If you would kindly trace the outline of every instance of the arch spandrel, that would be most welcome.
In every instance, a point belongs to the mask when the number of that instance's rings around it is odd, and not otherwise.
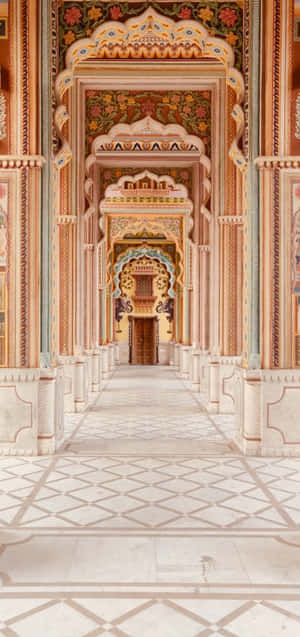
[[[104,58],[117,59],[187,59],[192,58],[199,59],[204,57],[220,61],[225,67],[227,85],[233,89],[236,96],[236,103],[232,112],[232,116],[236,123],[236,136],[230,148],[230,157],[240,170],[245,170],[247,161],[239,147],[239,141],[244,129],[244,114],[241,105],[244,98],[244,84],[243,75],[234,67],[234,53],[232,48],[225,40],[211,36],[205,27],[193,20],[184,20],[176,22],[159,14],[150,6],[141,16],[129,19],[123,23],[112,21],[106,22],[95,29],[89,38],[84,38],[73,43],[69,48],[66,55],[66,68],[58,74],[55,86],[58,108],[62,105],[63,95],[73,84],[76,66],[88,59]],[[63,145],[56,157],[55,164],[58,169],[70,162],[70,149],[67,141],[63,139]],[[58,133],[62,137],[62,118],[56,114],[55,121]]]

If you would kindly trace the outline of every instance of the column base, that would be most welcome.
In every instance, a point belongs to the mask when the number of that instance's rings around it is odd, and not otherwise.
[[[215,355],[207,357],[208,392],[207,405],[207,410],[211,413],[233,414],[235,410],[232,395],[232,384],[234,381],[234,373],[237,365],[239,365],[241,361],[241,357],[232,357]]]
[[[89,375],[88,364],[88,360],[86,356],[69,357],[61,356],[58,359],[60,365],[62,365],[64,370],[65,385],[64,402],[64,410],[66,413],[71,412],[82,412],[87,407],[88,401]]]
[[[63,403],[64,381],[62,368],[22,369],[9,368],[1,370],[0,375],[0,455],[14,455],[31,456],[55,453],[63,437]]]
[[[179,365],[179,373],[180,377],[184,380],[189,380],[191,376],[191,361],[192,347],[188,345],[186,345],[180,344]]]
[[[235,380],[233,398],[235,402],[238,431],[237,443],[242,451],[246,455],[277,456],[300,456],[300,374],[296,369],[276,370],[247,370],[238,367],[235,371]]]

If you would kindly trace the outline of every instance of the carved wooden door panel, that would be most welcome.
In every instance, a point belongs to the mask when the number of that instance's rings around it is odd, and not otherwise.
[[[133,342],[132,363],[138,365],[144,365],[144,319],[134,318],[133,337]]]
[[[143,365],[152,365],[156,362],[155,359],[155,319],[151,318],[145,318],[144,321],[144,360]]]
[[[132,333],[131,337],[132,341],[131,349],[130,362],[136,365],[151,365],[156,364],[157,360],[156,325],[156,318],[132,318],[133,325],[132,326]]]

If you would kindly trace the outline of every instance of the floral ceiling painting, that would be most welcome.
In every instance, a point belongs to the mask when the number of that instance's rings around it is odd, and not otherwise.
[[[183,126],[188,134],[192,134],[201,138],[205,146],[206,154],[210,157],[211,149],[211,91],[132,91],[127,90],[119,91],[111,91],[87,90],[86,95],[86,125],[87,153],[90,152],[92,140],[100,134],[107,134],[114,125],[120,123],[131,124],[148,116],[164,124],[178,124]]]
[[[65,55],[68,48],[74,41],[90,36],[95,29],[106,21],[118,21],[123,22],[132,17],[141,15],[150,5],[159,13],[176,21],[193,19],[201,23],[208,31],[211,36],[224,38],[232,47],[235,54],[235,65],[238,70],[242,70],[243,64],[243,9],[240,2],[181,2],[149,2],[95,2],[86,0],[82,2],[60,2],[59,15],[59,35],[60,53],[59,57],[60,69],[64,68]]]

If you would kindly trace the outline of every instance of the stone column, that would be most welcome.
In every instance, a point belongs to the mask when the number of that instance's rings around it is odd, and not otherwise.
[[[220,374],[219,371],[219,357],[215,356],[211,356],[210,359],[209,369],[208,390],[208,403],[207,408],[209,412],[214,413],[218,413],[219,409],[220,394],[219,379]]]
[[[103,345],[101,346],[102,360],[102,377],[105,381],[106,380],[110,377],[109,368],[108,348],[108,345]]]
[[[108,361],[109,373],[111,374],[113,371],[115,366],[114,355],[114,345],[113,343],[109,343],[108,346]]]
[[[174,366],[175,364],[175,345],[174,341],[170,341],[169,344],[169,364],[170,366]]]
[[[85,357],[80,357],[82,358],[76,360],[74,372],[74,403],[75,411],[78,412],[84,411],[87,405],[88,401],[88,366],[87,361]]]
[[[190,368],[190,360],[191,346],[181,345],[180,368],[180,374],[183,379],[187,379],[189,378]]]
[[[181,347],[180,343],[175,343],[174,350],[174,364],[176,371],[179,371],[180,367],[180,355]]]
[[[200,351],[194,349],[192,352],[192,391],[199,392],[200,390]]]
[[[93,351],[92,358],[92,378],[91,391],[95,392],[99,392],[101,388],[101,359],[100,352],[98,348],[97,348]]]
[[[114,344],[114,364],[118,366],[120,365],[120,351],[119,344],[120,343],[116,342]]]
[[[209,313],[209,300],[208,277],[209,264],[210,252],[210,245],[199,245],[200,259],[200,288],[201,292],[199,312],[200,316],[200,344],[201,350],[207,350],[208,346],[208,335]]]

